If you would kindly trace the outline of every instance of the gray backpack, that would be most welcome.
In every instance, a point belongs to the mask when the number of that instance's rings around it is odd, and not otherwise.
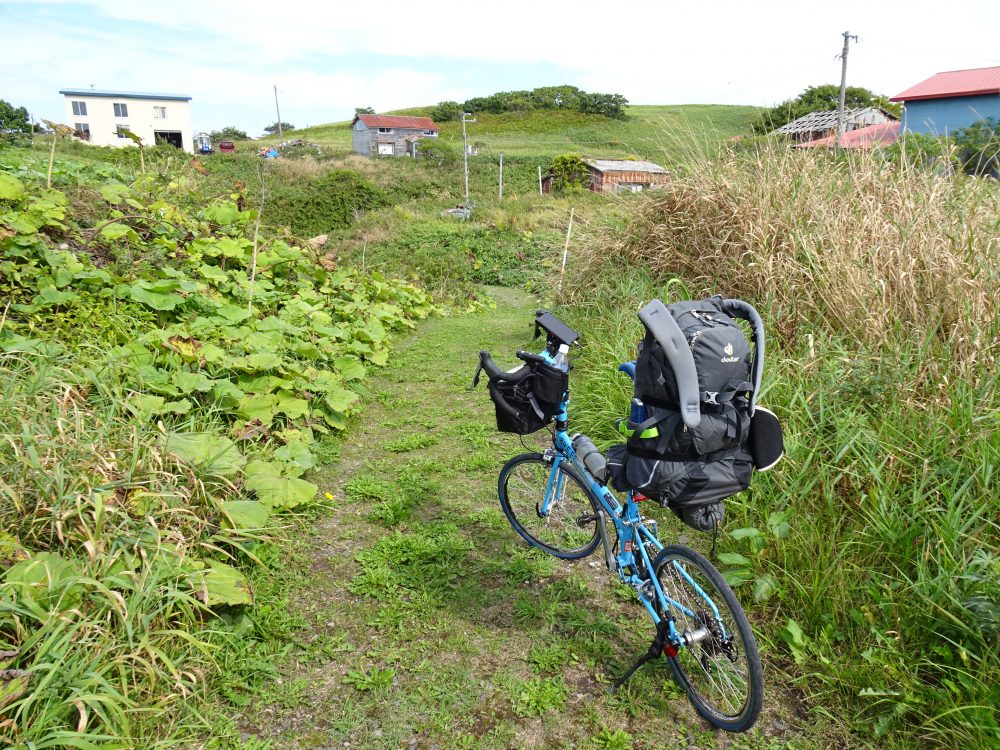
[[[633,489],[671,509],[686,523],[701,530],[711,530],[721,524],[725,511],[721,501],[749,487],[753,467],[770,468],[782,455],[780,427],[774,415],[754,405],[763,372],[764,332],[761,318],[750,304],[717,296],[706,300],[665,304],[655,299],[638,313],[648,332],[641,343],[635,367],[633,408],[628,421],[620,423],[620,431],[629,438],[626,444],[613,447],[608,454],[608,469],[612,486],[619,490]],[[744,319],[751,325],[751,345],[736,318]]]

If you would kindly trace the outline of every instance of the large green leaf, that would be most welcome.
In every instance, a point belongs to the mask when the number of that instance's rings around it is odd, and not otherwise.
[[[249,420],[258,419],[268,426],[272,421],[276,412],[278,397],[274,394],[258,394],[250,393],[239,400],[237,411],[239,415]]]
[[[25,193],[25,189],[23,184],[20,180],[10,175],[0,171],[0,200],[17,201],[24,197]]]
[[[223,605],[248,605],[253,603],[253,594],[249,583],[244,575],[239,571],[224,563],[213,560],[207,560],[202,575],[202,593],[205,603],[210,606]]]
[[[222,509],[229,527],[237,529],[260,529],[266,527],[270,514],[270,507],[258,501],[246,500],[234,500],[222,502]]]
[[[277,462],[254,461],[247,465],[245,482],[248,489],[253,490],[261,502],[272,508],[291,508],[312,501],[319,487],[309,482],[290,475],[296,469]]]
[[[207,432],[197,433],[169,433],[166,439],[166,449],[182,461],[192,466],[202,473],[220,476],[229,476],[238,472],[246,462],[235,443],[227,437]]]
[[[357,380],[365,377],[365,369],[363,364],[359,359],[349,356],[344,356],[334,359],[334,366],[337,372],[345,381]]]
[[[56,306],[79,300],[79,296],[72,292],[60,291],[52,286],[45,286],[32,300],[32,304],[42,308],[52,306]]]
[[[358,399],[358,395],[351,391],[344,389],[332,389],[327,391],[323,399],[326,406],[334,412],[346,412]]]
[[[183,394],[190,394],[194,392],[200,392],[204,393],[213,389],[214,381],[201,372],[191,372],[180,370],[173,373],[172,381],[180,390]]]
[[[168,401],[160,396],[148,394],[140,394],[132,408],[143,420],[155,416],[169,413],[180,414],[187,413],[192,407],[192,403],[186,399],[175,401]]]
[[[75,562],[52,552],[41,552],[28,559],[15,564],[4,573],[2,582],[23,599],[31,600],[44,610],[50,610],[58,607],[61,612],[79,605],[84,589],[80,581],[81,571]]]
[[[178,305],[183,303],[184,298],[176,294],[153,291],[145,286],[143,282],[138,282],[130,287],[129,293],[132,299],[156,310],[165,311],[170,311],[175,309]]]
[[[107,203],[114,204],[121,203],[129,191],[129,186],[119,183],[108,183],[100,187],[101,196]]]
[[[292,393],[285,391],[280,391],[277,395],[277,399],[275,407],[275,413],[283,413],[290,419],[296,419],[305,416],[309,410],[309,404],[305,399],[299,398]]]
[[[107,224],[101,229],[100,235],[106,239],[113,240],[120,239],[131,234],[131,235],[136,236],[134,231],[125,224],[117,223]]]

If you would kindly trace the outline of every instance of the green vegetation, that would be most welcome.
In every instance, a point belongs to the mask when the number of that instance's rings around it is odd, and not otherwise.
[[[495,432],[486,393],[467,390],[480,347],[513,364],[512,350],[532,347],[530,319],[539,299],[501,285],[535,291],[585,335],[573,374],[573,426],[605,445],[617,440],[611,421],[627,411],[628,382],[614,367],[632,356],[640,301],[720,293],[747,298],[763,312],[770,335],[767,404],[784,419],[789,456],[729,506],[717,559],[751,615],[766,663],[769,702],[757,729],[725,740],[733,750],[997,746],[1000,691],[997,435],[996,310],[1000,197],[993,181],[943,176],[938,154],[806,155],[761,143],[720,149],[724,139],[746,130],[753,107],[628,107],[628,121],[553,109],[478,115],[469,132],[480,153],[469,160],[474,212],[467,222],[440,214],[462,200],[460,126],[448,121],[430,158],[373,160],[346,155],[347,127],[296,131],[322,148],[268,162],[243,154],[192,159],[170,148],[102,149],[60,140],[46,190],[50,144],[0,151],[0,468],[0,739],[15,746],[150,747],[189,743],[211,750],[399,746],[633,748],[714,746],[662,663],[643,668],[620,696],[604,687],[647,647],[650,630],[629,589],[610,583],[598,559],[565,565],[523,546],[495,504],[496,472],[521,444]],[[673,167],[668,185],[644,195],[537,195],[537,169],[569,153],[650,158]],[[668,514],[653,509],[664,536],[709,546]],[[561,293],[553,289],[571,207],[576,221]],[[390,339],[437,308],[445,309],[390,349]],[[504,153],[504,200],[495,193],[500,152]]]
[[[1000,330],[993,293],[998,282],[1000,194],[990,181],[946,177],[861,154],[843,160],[763,149],[754,155],[730,155],[649,195],[627,231],[590,247],[563,313],[590,338],[575,371],[576,426],[606,444],[616,439],[608,416],[627,413],[627,394],[612,366],[631,357],[640,331],[632,310],[653,295],[669,299],[720,292],[749,300],[763,312],[771,337],[765,404],[777,410],[784,423],[788,456],[775,472],[758,477],[749,493],[729,503],[729,547],[720,557],[745,600],[760,603],[749,613],[768,654],[790,656],[789,675],[816,711],[833,711],[879,747],[995,747],[1000,740],[1000,644],[998,640],[1000,507],[993,487],[1000,446],[990,422],[998,415],[998,375],[993,359]]]
[[[272,554],[285,523],[277,514],[314,504],[318,486],[302,477],[358,405],[357,385],[370,364],[386,364],[389,334],[433,310],[426,296],[413,286],[350,270],[326,270],[310,250],[258,232],[256,210],[240,208],[245,196],[233,193],[189,213],[171,201],[171,193],[186,191],[190,173],[128,175],[114,168],[60,162],[53,183],[69,183],[65,190],[44,188],[33,156],[10,153],[0,174],[0,294],[6,303],[0,315],[0,374],[6,385],[0,428],[2,581],[0,585],[0,665],[3,671],[0,738],[24,746],[95,746],[112,737],[145,747],[175,731],[159,719],[196,721],[203,698],[237,632],[230,631],[226,608],[253,605],[255,588],[246,574]]]

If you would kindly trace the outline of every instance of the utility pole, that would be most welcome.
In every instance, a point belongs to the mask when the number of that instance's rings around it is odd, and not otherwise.
[[[503,195],[503,155],[501,152],[499,159],[499,200],[502,201]]]
[[[539,194],[543,196],[542,171],[540,164],[538,166],[538,178]]]
[[[279,103],[278,102],[278,97],[276,83],[274,86],[274,93],[276,108],[279,139],[279,144],[283,142],[283,134]]]
[[[466,123],[475,123],[476,119],[467,119],[471,113],[463,112],[462,116],[463,134],[463,153],[464,173],[465,195],[465,205],[467,206],[469,199],[469,186],[468,163],[468,151]]]
[[[846,94],[847,59],[848,59],[849,43],[852,37],[856,43],[859,37],[843,31],[844,43],[842,52],[840,56],[842,61],[842,72],[839,93],[837,116],[837,124],[835,138],[835,152],[839,154],[844,127],[844,114]]]

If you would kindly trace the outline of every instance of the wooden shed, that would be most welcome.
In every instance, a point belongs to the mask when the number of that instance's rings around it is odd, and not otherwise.
[[[583,159],[589,173],[588,189],[594,192],[614,193],[623,192],[640,192],[664,184],[667,180],[668,172],[662,167],[649,161],[610,159]],[[542,179],[542,192],[547,193],[551,191],[554,178],[551,172]]]
[[[429,118],[406,116],[358,114],[352,122],[352,150],[356,153],[373,156],[416,156],[416,143],[423,138],[436,138],[441,128]]]

